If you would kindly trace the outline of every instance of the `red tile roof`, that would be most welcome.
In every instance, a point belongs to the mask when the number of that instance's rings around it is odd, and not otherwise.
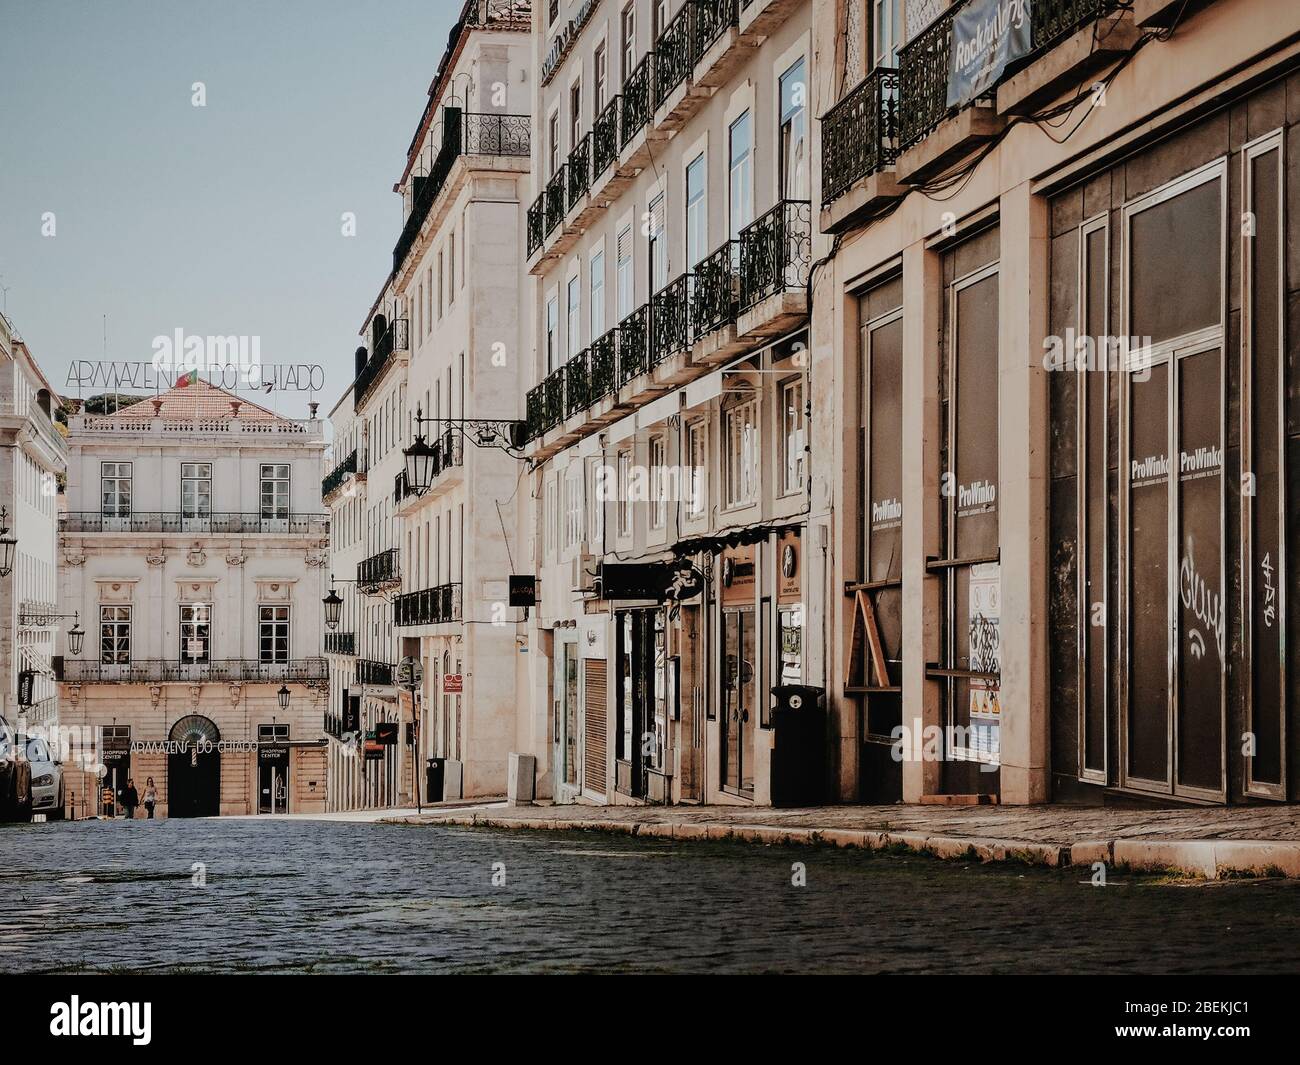
[[[237,418],[249,421],[269,421],[286,420],[261,406],[226,390],[199,379],[195,383],[182,387],[175,387],[154,397],[147,397],[108,416],[114,419],[134,421],[156,417],[180,420]],[[237,416],[232,405],[236,401],[240,404]],[[155,414],[155,401],[161,401],[161,408]]]

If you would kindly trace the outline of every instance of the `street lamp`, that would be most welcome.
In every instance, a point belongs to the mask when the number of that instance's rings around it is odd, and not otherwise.
[[[290,699],[290,691],[283,683],[277,694],[278,704],[281,710],[288,710]]]
[[[74,623],[74,626],[68,631],[67,636],[69,647],[71,654],[75,657],[79,656],[82,650],[83,643],[85,632],[80,628],[79,623]]]
[[[323,600],[325,625],[331,631],[336,630],[339,625],[343,601],[331,584],[330,592]]]
[[[9,535],[10,530],[8,526],[7,507],[0,507],[0,577],[8,577],[12,571],[13,557],[17,542],[16,538]]]
[[[424,421],[431,420],[422,418],[420,408],[417,404],[416,415],[417,436],[414,443],[403,451],[405,459],[405,473],[408,489],[417,495],[423,495],[432,483],[437,452],[426,442],[424,437],[419,431],[419,427]]]

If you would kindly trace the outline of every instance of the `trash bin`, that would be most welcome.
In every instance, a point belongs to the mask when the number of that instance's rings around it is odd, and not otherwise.
[[[775,735],[771,759],[771,802],[774,807],[814,806],[825,802],[826,756],[826,717],[824,705],[825,690],[820,687],[790,684],[774,686],[771,690],[777,701],[772,713],[772,722]]]
[[[426,768],[426,794],[423,800],[430,803],[443,802],[446,760],[442,758],[428,758]]]

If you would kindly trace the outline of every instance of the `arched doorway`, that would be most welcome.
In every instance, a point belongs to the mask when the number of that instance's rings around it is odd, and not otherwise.
[[[184,744],[183,749],[168,756],[168,812],[171,817],[218,816],[220,803],[220,775],[219,730],[211,720],[201,715],[189,715],[177,721],[169,733],[169,739]]]

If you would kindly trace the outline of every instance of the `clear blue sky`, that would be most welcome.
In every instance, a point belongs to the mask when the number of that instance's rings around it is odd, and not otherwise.
[[[461,0],[0,0],[0,278],[9,315],[59,392],[76,396],[65,384],[70,361],[103,357],[103,315],[107,315],[108,358],[150,361],[155,335],[260,335],[263,363],[320,363],[325,369],[322,416],[350,382],[358,329],[388,272],[400,222],[400,199],[392,192]],[[283,414],[306,414],[307,393],[281,392],[275,399]],[[342,237],[340,215],[356,212],[357,236]],[[206,84],[207,107],[193,107],[191,85]],[[44,212],[56,214],[57,236],[41,236]]]

